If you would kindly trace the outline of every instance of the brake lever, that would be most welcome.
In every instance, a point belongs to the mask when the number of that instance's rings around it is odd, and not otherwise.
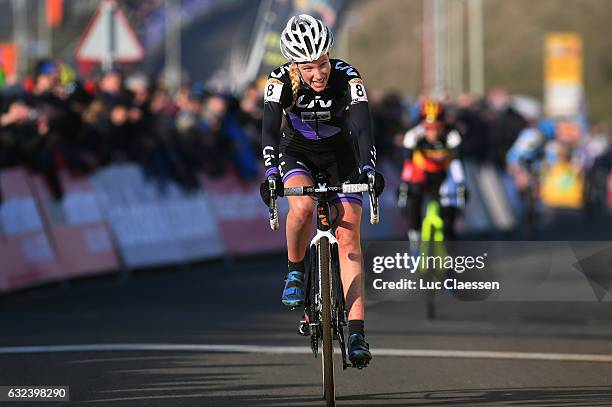
[[[272,230],[277,230],[279,226],[278,215],[278,208],[276,202],[277,197],[276,186],[276,180],[273,176],[268,179],[268,187],[270,191],[269,214],[270,226]]]
[[[376,192],[374,187],[375,185],[375,173],[369,172],[368,175],[369,194],[370,202],[370,223],[374,225],[379,223],[378,199],[376,196]]]
[[[462,210],[465,209],[466,204],[465,197],[465,188],[463,187],[458,187],[457,190],[457,207]]]

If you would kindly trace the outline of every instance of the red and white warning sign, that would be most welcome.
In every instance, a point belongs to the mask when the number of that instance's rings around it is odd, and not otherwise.
[[[113,0],[102,0],[90,21],[76,49],[76,59],[80,62],[100,62],[109,66],[114,62],[136,62],[142,60],[144,53],[141,43],[117,2]]]

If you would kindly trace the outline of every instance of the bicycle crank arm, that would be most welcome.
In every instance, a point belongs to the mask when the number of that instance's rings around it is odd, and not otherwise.
[[[337,337],[339,345],[342,358],[342,364],[343,370],[346,370],[347,368],[353,366],[349,363],[347,363],[346,347],[345,342],[343,328],[340,333],[339,331]]]

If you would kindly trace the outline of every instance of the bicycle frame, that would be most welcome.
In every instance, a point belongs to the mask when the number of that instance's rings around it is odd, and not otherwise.
[[[310,323],[311,347],[316,358],[318,351],[318,343],[320,323],[322,280],[319,261],[321,240],[325,237],[329,245],[331,281],[332,316],[333,338],[339,342],[343,363],[343,370],[351,366],[346,360],[344,328],[347,324],[344,293],[340,272],[338,249],[338,243],[332,229],[329,204],[325,195],[318,197],[316,210],[317,216],[317,231],[310,243],[310,273],[307,284],[306,293],[305,313],[308,315]]]
[[[429,198],[427,205],[426,213],[422,221],[421,228],[421,237],[420,252],[426,255],[436,255],[445,256],[446,252],[444,245],[445,236],[444,235],[444,221],[440,214],[440,209],[439,194],[433,193]],[[427,318],[430,320],[436,319],[435,293],[434,289],[427,292]],[[420,270],[426,273],[427,281],[432,281],[437,279],[436,270]]]

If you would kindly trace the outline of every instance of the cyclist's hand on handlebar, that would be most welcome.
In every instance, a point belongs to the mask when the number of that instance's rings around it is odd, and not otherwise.
[[[360,183],[368,183],[368,174],[374,174],[375,178],[374,186],[376,198],[380,196],[385,186],[385,181],[383,175],[378,172],[369,169],[362,171],[357,182]]]
[[[397,204],[399,208],[406,208],[408,204],[408,199],[410,198],[411,194],[410,184],[406,182],[401,182],[397,190]]]
[[[269,206],[272,193],[269,186],[269,182],[271,179],[275,181],[276,190],[275,191],[277,198],[284,196],[284,185],[281,176],[277,173],[272,174],[265,180],[260,184],[260,195],[263,201],[267,205]]]
[[[460,209],[464,209],[468,200],[469,196],[468,191],[465,184],[463,183],[458,183],[456,187],[457,193],[457,200],[459,205],[458,205]]]

